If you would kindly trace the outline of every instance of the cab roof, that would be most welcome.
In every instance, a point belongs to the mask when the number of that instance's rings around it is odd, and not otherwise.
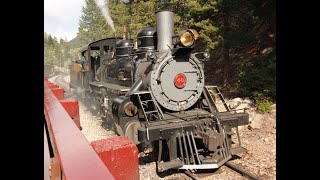
[[[117,37],[113,37],[111,38],[106,38],[95,41],[88,44],[82,47],[80,50],[81,53],[88,50],[89,49],[94,49],[94,47],[98,47],[102,44],[109,44],[111,43],[115,45],[115,44],[118,40],[122,40],[124,38]]]

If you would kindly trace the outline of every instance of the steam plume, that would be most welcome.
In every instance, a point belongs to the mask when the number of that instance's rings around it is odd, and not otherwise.
[[[110,15],[109,9],[108,6],[108,0],[104,1],[105,0],[95,0],[95,1],[97,5],[101,10],[102,14],[104,17],[107,23],[112,29],[114,32],[115,30],[114,23]]]

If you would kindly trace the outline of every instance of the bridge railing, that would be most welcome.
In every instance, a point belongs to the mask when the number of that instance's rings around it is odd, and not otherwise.
[[[44,89],[44,104],[45,126],[48,134],[44,133],[48,143],[44,145],[47,147],[49,143],[49,149],[51,149],[50,156],[50,167],[50,179],[61,180],[59,179],[70,180],[98,180],[115,179],[102,160],[80,130],[80,120],[78,125],[75,120],[72,119],[59,100],[63,100],[64,90],[51,83],[45,78]],[[75,116],[77,116],[77,112],[73,111]],[[73,103],[72,107],[78,103]],[[47,176],[45,179],[49,179]]]

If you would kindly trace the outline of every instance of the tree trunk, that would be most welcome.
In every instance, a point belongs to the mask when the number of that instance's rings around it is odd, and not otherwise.
[[[231,59],[229,57],[229,49],[228,47],[224,47],[223,53],[225,64],[224,62],[223,75],[223,85],[224,87],[228,87],[229,77],[231,63]]]
[[[229,57],[230,45],[228,41],[227,42],[228,37],[227,37],[229,29],[228,15],[226,9],[223,9],[223,38],[225,39],[223,49],[223,57],[224,61],[223,74],[223,87],[228,87],[229,77],[229,75],[231,67],[231,60]]]

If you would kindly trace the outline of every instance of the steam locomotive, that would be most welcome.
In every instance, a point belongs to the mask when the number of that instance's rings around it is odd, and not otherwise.
[[[114,124],[115,130],[118,134],[128,136],[135,144],[147,146],[154,143],[158,153],[157,170],[161,172],[174,168],[179,169],[211,169],[218,168],[226,162],[231,159],[232,155],[247,151],[241,144],[238,127],[249,123],[249,115],[244,111],[240,113],[229,109],[218,87],[205,85],[204,64],[211,57],[205,52],[193,52],[195,44],[200,35],[193,29],[182,30],[178,35],[174,35],[174,13],[169,10],[162,10],[156,13],[156,28],[150,27],[140,29],[137,34],[137,39],[106,38],[90,43],[81,50],[81,59],[73,62],[70,72],[70,87],[81,93],[92,106],[94,110],[98,111],[101,117]],[[233,142],[231,137],[236,134],[238,142]]]

